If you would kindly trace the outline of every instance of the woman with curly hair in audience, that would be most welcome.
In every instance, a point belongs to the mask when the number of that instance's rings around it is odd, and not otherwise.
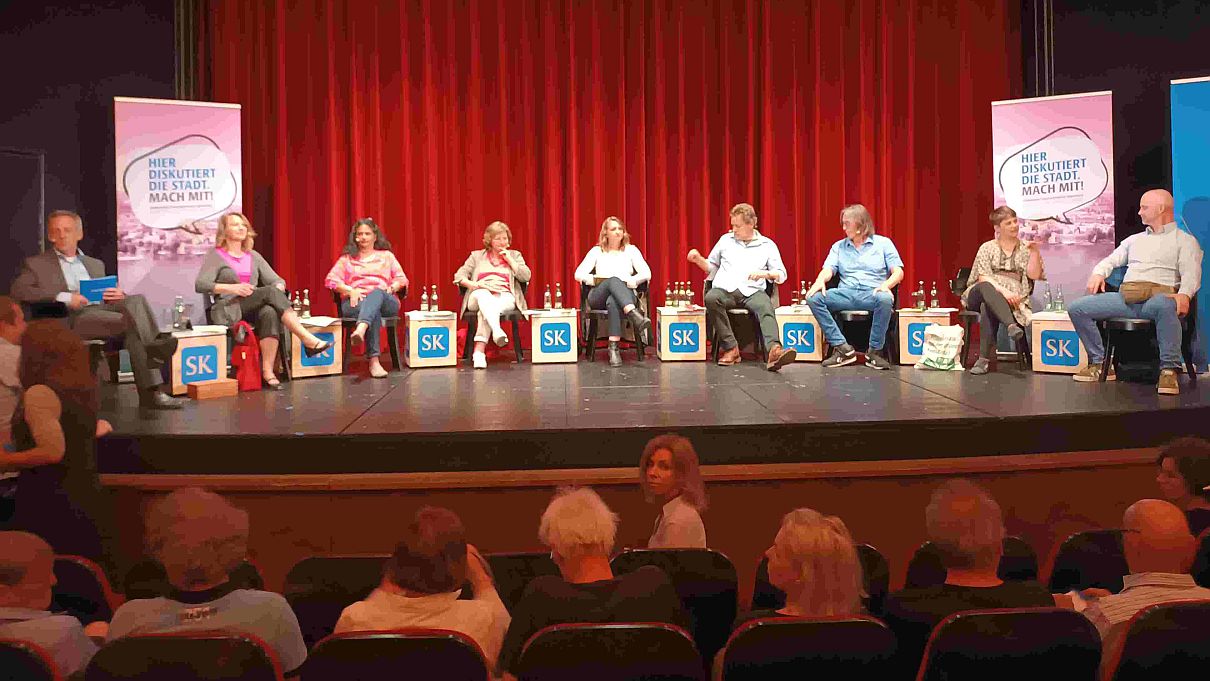
[[[688,438],[673,434],[664,434],[650,440],[645,447],[640,460],[640,485],[648,502],[660,504],[662,508],[647,548],[706,548],[706,534],[700,514],[707,506],[706,496],[699,468],[698,456]]]
[[[1196,538],[1210,527],[1210,476],[1210,443],[1200,438],[1192,437],[1182,437],[1172,441],[1162,447],[1156,461],[1157,467],[1156,481],[1164,498],[1184,511],[1192,533]]]

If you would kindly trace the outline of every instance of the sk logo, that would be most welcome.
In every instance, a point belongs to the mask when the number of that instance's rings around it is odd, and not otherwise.
[[[801,323],[785,323],[783,327],[783,345],[787,348],[793,348],[797,353],[808,354],[814,353],[816,348],[815,337],[815,328],[813,324]]]
[[[1055,366],[1077,366],[1080,352],[1078,335],[1075,331],[1061,330],[1045,330],[1041,332],[1042,360],[1043,364]]]
[[[908,341],[907,354],[912,355],[919,355],[923,353],[924,333],[925,329],[931,322],[923,322],[921,323],[910,323],[908,326]]]
[[[571,327],[569,323],[564,322],[560,323],[551,323],[543,324],[541,328],[540,348],[543,353],[563,353],[571,351],[571,342],[570,335]]]
[[[303,351],[300,361],[301,365],[305,367],[328,366],[332,365],[335,359],[334,345],[323,352],[312,357],[308,357]],[[334,337],[332,333],[326,332],[320,332],[313,334],[318,338],[325,341],[334,341]]]
[[[699,325],[694,323],[675,322],[668,325],[669,343],[669,351],[673,353],[683,353],[687,354],[699,352],[700,344]]]
[[[446,358],[450,352],[450,338],[449,330],[444,327],[427,327],[417,329],[418,357],[423,359],[438,358]]]
[[[218,348],[212,344],[207,346],[186,347],[181,350],[181,382],[187,384],[218,379]]]

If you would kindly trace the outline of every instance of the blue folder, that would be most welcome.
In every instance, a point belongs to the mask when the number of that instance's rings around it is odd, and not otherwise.
[[[105,289],[117,287],[117,277],[113,275],[103,277],[80,281],[80,294],[86,298],[92,303],[99,303],[103,302],[103,293]]]

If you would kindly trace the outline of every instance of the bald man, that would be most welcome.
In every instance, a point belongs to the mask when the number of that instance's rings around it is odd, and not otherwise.
[[[1089,356],[1089,365],[1073,377],[1075,381],[1092,383],[1100,380],[1104,350],[1097,321],[1113,317],[1147,318],[1155,324],[1159,347],[1161,372],[1157,386],[1158,394],[1177,395],[1181,390],[1177,379],[1183,368],[1181,351],[1182,329],[1180,319],[1188,313],[1192,297],[1198,292],[1201,279],[1202,249],[1193,235],[1176,228],[1173,196],[1162,188],[1145,192],[1140,201],[1139,217],[1146,226],[1145,231],[1128,237],[1108,256],[1095,266],[1087,284],[1088,296],[1075,300],[1068,309],[1070,318]],[[1112,293],[1106,292],[1106,279],[1114,269],[1123,266],[1127,267],[1120,290]],[[1105,380],[1116,380],[1111,366]]]
[[[78,620],[68,615],[57,615],[47,611],[52,599],[52,589],[56,582],[53,571],[54,555],[50,546],[38,536],[22,532],[0,532],[0,638],[18,639],[32,642],[51,656],[61,675],[66,678],[83,669],[98,648],[87,635]]]
[[[1149,606],[1170,601],[1192,599],[1210,599],[1210,590],[1196,585],[1188,570],[1195,546],[1195,540],[1190,531],[1184,513],[1176,506],[1166,501],[1146,498],[1128,507],[1123,519],[1123,541],[1125,557],[1131,572],[1123,578],[1124,588],[1120,593],[1101,597],[1083,611],[1101,635],[1103,643],[1103,660],[1112,660],[1121,644],[1126,625],[1135,614]]]

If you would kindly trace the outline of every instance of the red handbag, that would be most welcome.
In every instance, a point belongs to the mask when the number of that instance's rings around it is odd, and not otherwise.
[[[236,377],[240,391],[257,391],[262,389],[261,360],[258,342],[251,325],[244,321],[239,321],[233,329],[233,338],[239,338],[242,332],[243,338],[242,342],[236,343],[233,348],[231,362],[236,369]]]

